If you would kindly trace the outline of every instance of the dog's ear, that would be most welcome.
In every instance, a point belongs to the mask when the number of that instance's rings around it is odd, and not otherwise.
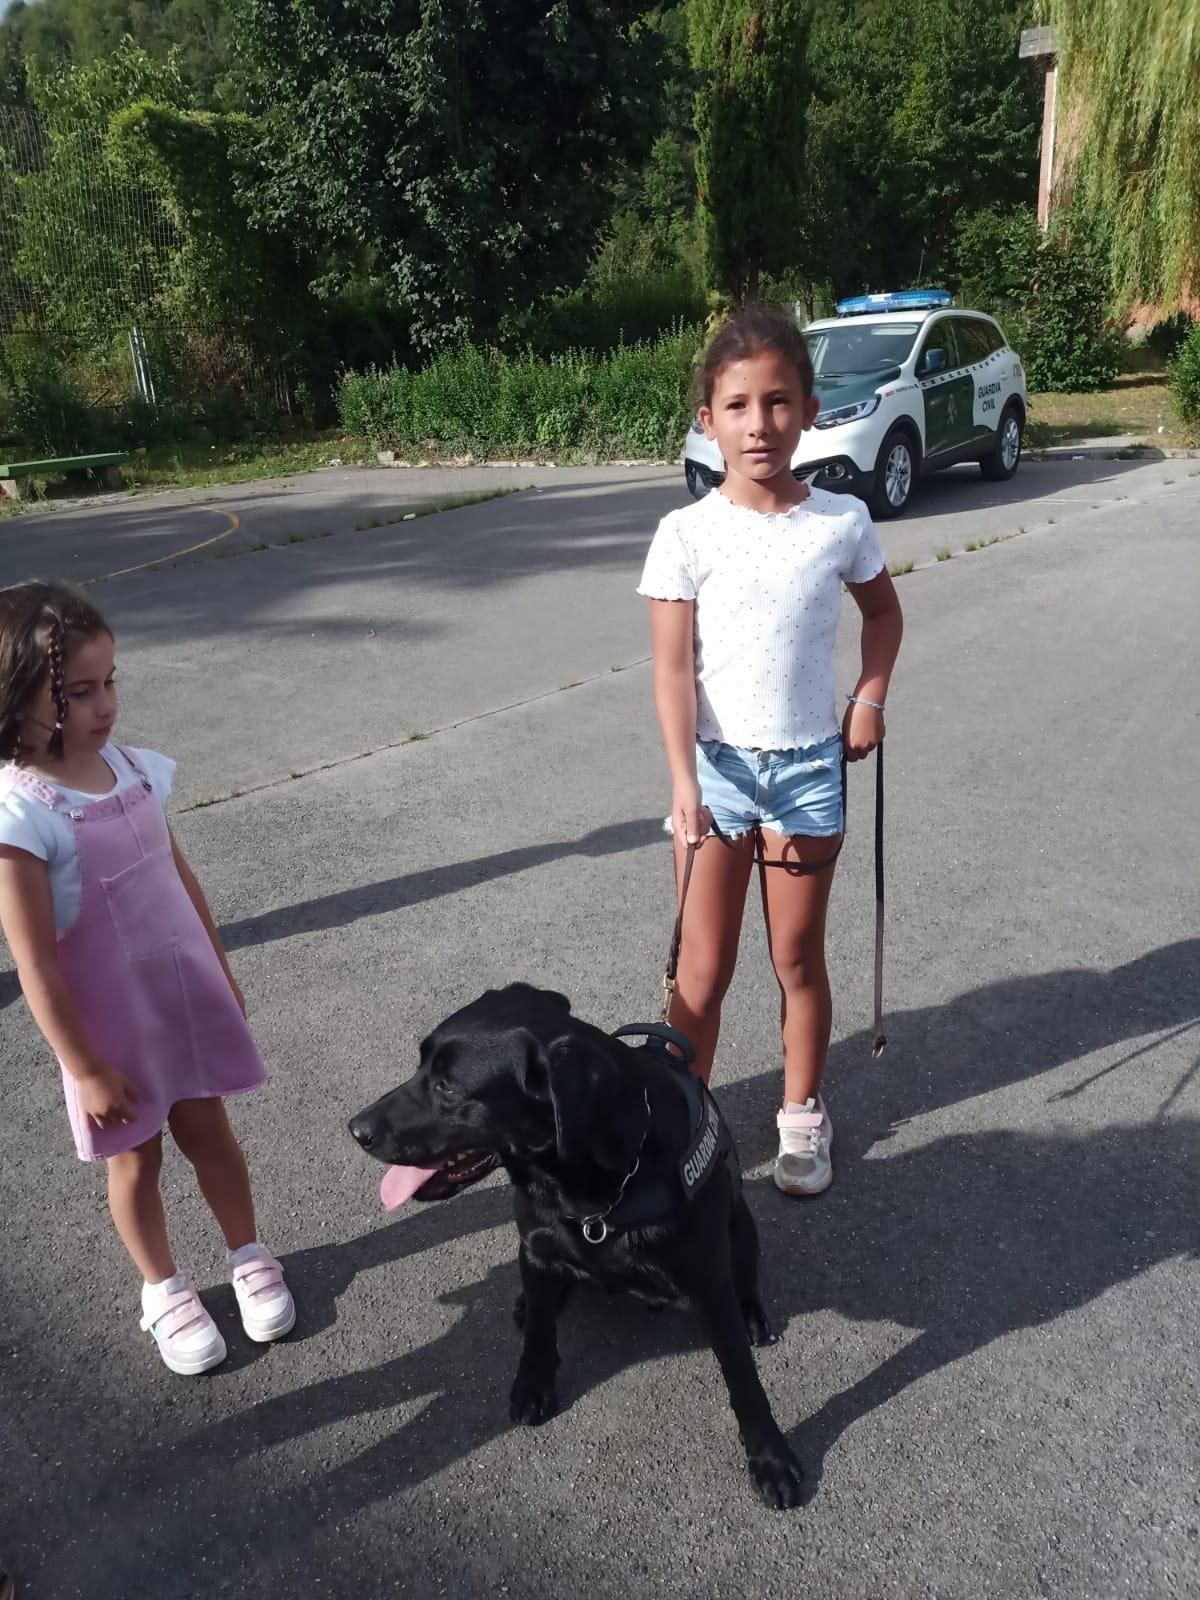
[[[557,1151],[564,1166],[590,1163],[621,1174],[628,1170],[645,1134],[645,1104],[627,1048],[586,1036],[570,1035],[556,1039],[545,1053],[546,1084],[554,1113]]]

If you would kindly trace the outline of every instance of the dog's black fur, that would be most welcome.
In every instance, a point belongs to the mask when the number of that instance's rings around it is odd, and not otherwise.
[[[557,1319],[575,1278],[586,1276],[659,1305],[685,1301],[699,1314],[724,1375],[755,1487],[767,1505],[783,1510],[800,1504],[801,1471],[769,1408],[750,1346],[775,1342],[758,1295],[758,1236],[742,1190],[736,1154],[719,1164],[697,1193],[661,1224],[611,1235],[598,1245],[585,1241],[578,1221],[606,1210],[636,1160],[641,1183],[671,1178],[688,1139],[684,1105],[660,1050],[629,1047],[572,1015],[566,997],[520,984],[485,994],[441,1023],[422,1044],[417,1075],[352,1119],[351,1132],[366,1151],[383,1162],[438,1168],[416,1195],[421,1200],[445,1199],[502,1163],[514,1184],[522,1292],[514,1309],[524,1343],[510,1400],[512,1420],[536,1426],[556,1411]]]

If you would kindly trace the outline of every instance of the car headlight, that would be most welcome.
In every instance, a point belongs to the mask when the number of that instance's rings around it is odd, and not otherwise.
[[[858,420],[870,415],[879,407],[880,399],[879,395],[874,395],[864,401],[823,410],[815,418],[814,426],[818,428],[828,428]]]
[[[692,419],[689,429],[690,433],[698,435],[704,435],[705,430],[698,417]]]

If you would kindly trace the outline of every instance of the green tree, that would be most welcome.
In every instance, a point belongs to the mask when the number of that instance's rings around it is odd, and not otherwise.
[[[1073,197],[1088,214],[1101,218],[1111,241],[1111,283],[1117,299],[1179,302],[1188,287],[1195,293],[1200,279],[1200,18],[1192,0],[1047,0],[1048,16],[1057,33],[1060,73],[1060,136],[1066,139]]]
[[[810,16],[809,0],[689,0],[688,15],[692,63],[700,81],[696,98],[697,174],[706,264],[711,285],[739,299],[755,297],[764,274],[777,275],[794,267],[800,242],[799,220],[805,203],[804,150],[809,89],[807,50]]]
[[[494,329],[504,314],[527,307],[545,293],[578,284],[611,201],[610,185],[622,162],[645,153],[653,127],[635,78],[641,67],[632,29],[644,7],[629,0],[506,0],[399,0],[386,10],[366,0],[247,0],[241,43],[255,64],[269,109],[264,116],[264,182],[253,192],[257,213],[267,225],[311,232],[329,251],[326,291],[341,283],[348,262],[365,249],[395,303],[411,314],[414,337],[427,349]]]
[[[1016,53],[1025,7],[1008,0],[864,0],[857,5],[822,0],[814,17],[809,56],[813,91],[803,163],[807,190],[798,265],[812,293],[827,283],[835,295],[900,286],[952,272],[955,223],[964,211],[1012,208],[1028,200],[1036,187],[1041,88]]]
[[[15,0],[0,21],[0,95],[10,102],[22,92],[26,65],[44,78],[72,66],[86,66],[111,55],[128,36],[153,60],[164,61],[174,51],[179,75],[196,102],[204,106],[240,107],[244,101],[242,71],[229,49],[230,7],[221,0],[36,0]]]

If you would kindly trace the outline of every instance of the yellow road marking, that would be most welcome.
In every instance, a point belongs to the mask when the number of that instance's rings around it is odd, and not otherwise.
[[[84,585],[93,584],[121,576],[128,575],[168,562],[174,562],[213,545],[227,538],[240,528],[240,516],[235,512],[218,512],[208,507],[197,507],[196,509],[227,517],[229,525],[218,534],[178,551],[174,551],[139,564],[84,580]]]

